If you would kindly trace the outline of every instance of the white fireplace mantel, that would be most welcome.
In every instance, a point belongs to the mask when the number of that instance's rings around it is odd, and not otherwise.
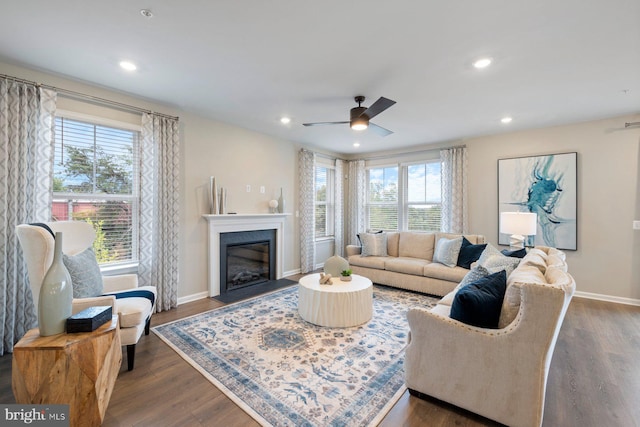
[[[214,215],[206,214],[202,216],[208,221],[209,263],[208,273],[209,285],[209,296],[211,297],[220,295],[220,234],[229,232],[263,230],[276,230],[276,279],[283,278],[284,244],[284,222],[286,217],[292,215],[288,213],[275,213],[273,214],[228,214]]]

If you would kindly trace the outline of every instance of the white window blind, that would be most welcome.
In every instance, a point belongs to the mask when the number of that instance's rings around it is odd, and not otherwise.
[[[323,166],[316,166],[315,175],[315,238],[321,238],[333,236],[334,232],[333,220],[334,214],[334,198],[333,185],[334,169]]]
[[[414,231],[440,231],[441,225],[441,185],[440,162],[432,162],[428,163],[411,165],[406,166],[407,198],[404,211],[406,216],[407,230]]]
[[[398,230],[399,225],[398,220],[398,203],[399,199],[398,166],[386,167],[372,168],[368,169],[367,213],[368,230]]]
[[[98,235],[93,245],[99,264],[110,264],[137,261],[138,208],[137,171],[139,132],[120,128],[60,117],[55,118],[55,144],[52,219],[57,220],[82,220],[90,222]]]
[[[390,166],[373,166],[368,168],[367,211],[367,229],[371,231],[385,230],[390,231],[399,230],[422,231],[439,231],[441,227],[441,166],[438,160],[407,164],[401,164]]]

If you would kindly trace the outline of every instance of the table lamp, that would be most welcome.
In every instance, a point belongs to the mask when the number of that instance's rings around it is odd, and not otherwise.
[[[510,234],[510,249],[519,249],[524,248],[524,241],[526,236],[536,235],[537,223],[537,214],[526,212],[500,212],[500,233]]]

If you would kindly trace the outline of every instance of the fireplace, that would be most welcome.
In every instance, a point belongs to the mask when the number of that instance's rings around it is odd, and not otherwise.
[[[275,256],[270,256],[270,261],[275,262],[275,268],[270,266],[270,275],[274,273],[276,281],[283,278],[284,242],[284,234],[285,218],[291,214],[273,213],[275,214],[227,214],[213,215],[207,214],[203,215],[208,224],[208,272],[209,296],[213,297],[221,295],[222,283],[226,283],[226,272],[222,281],[220,271],[226,264],[226,256],[221,264],[220,248],[221,250],[220,239],[225,234],[243,231],[257,231],[270,230],[276,234],[275,242],[270,243],[270,255],[275,250]],[[252,289],[245,286],[244,289]]]
[[[220,295],[226,293],[267,282],[276,278],[276,229],[260,230],[220,233]]]

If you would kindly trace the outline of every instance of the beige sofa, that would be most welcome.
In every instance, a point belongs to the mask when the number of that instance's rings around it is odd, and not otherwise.
[[[432,261],[437,241],[441,238],[451,239],[463,236],[459,234],[440,233],[405,232],[388,232],[387,237],[387,256],[361,256],[361,247],[349,244],[346,249],[349,264],[353,273],[367,277],[375,283],[441,296],[451,292],[464,277],[469,270],[461,267],[450,267]],[[483,235],[464,235],[473,244],[481,244],[486,242]]]
[[[514,271],[507,277],[507,287],[500,315],[498,329],[485,329],[467,325],[449,317],[456,290],[445,296],[434,309],[411,309],[407,315],[410,328],[410,334],[405,359],[405,382],[413,395],[425,394],[455,405],[512,427],[529,427],[542,425],[547,378],[555,344],[565,314],[575,289],[575,281],[567,271],[564,253],[552,248],[538,247],[529,251]]]

